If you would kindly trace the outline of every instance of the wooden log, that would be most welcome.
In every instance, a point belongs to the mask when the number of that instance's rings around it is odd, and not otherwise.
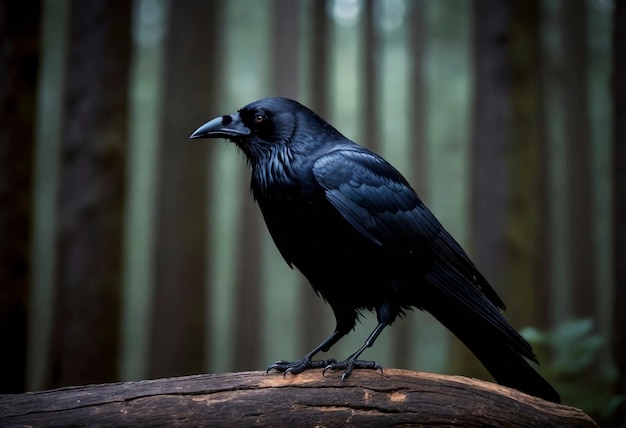
[[[328,372],[323,376],[320,370],[312,370],[297,375],[257,372],[209,374],[152,380],[70,387],[53,390],[20,394],[0,395],[0,427],[34,426],[183,426],[242,427],[246,426],[309,427],[351,426],[355,427],[420,426],[509,427],[596,427],[595,422],[580,410],[568,406],[555,404],[493,383],[475,379],[386,368],[383,374],[371,371],[357,370],[343,384],[340,379],[341,373]]]

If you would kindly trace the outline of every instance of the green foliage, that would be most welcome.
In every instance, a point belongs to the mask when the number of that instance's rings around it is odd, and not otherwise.
[[[594,321],[587,318],[563,322],[551,331],[542,331],[532,328],[524,328],[521,333],[531,344],[543,366],[542,372],[561,394],[563,403],[582,409],[601,425],[613,414],[620,404],[626,402],[626,397],[614,394],[617,373],[614,363],[608,358],[607,339],[594,331]]]

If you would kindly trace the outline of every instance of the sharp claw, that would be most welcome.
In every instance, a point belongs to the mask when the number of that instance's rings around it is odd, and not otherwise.
[[[281,369],[281,365],[289,364],[289,362],[284,360],[278,360],[269,366],[266,371],[266,375],[270,373],[270,371],[274,370],[277,372],[281,372],[285,371]]]
[[[346,369],[342,375],[341,380],[342,383],[350,376],[353,370],[353,366],[349,364],[348,364],[346,368]]]
[[[265,374],[269,374],[273,369],[277,372],[282,373],[284,378],[289,374],[295,375],[312,368],[320,368],[323,364],[327,364],[323,367],[322,374],[324,376],[328,370],[345,370],[341,377],[341,382],[345,382],[355,368],[362,369],[372,369],[379,371],[383,374],[383,369],[381,365],[372,361],[364,361],[351,359],[339,362],[333,359],[314,361],[304,359],[294,362],[282,360],[277,361],[268,367]]]
[[[326,372],[333,369],[333,365],[337,364],[337,361],[334,359],[330,359],[325,361],[328,363],[323,369],[322,373],[324,376]]]
[[[341,377],[341,382],[344,382],[352,373],[354,369],[372,369],[380,372],[382,376],[383,372],[383,369],[381,365],[376,362],[371,361],[351,360],[346,360],[338,363],[334,361],[325,366],[322,372],[323,376],[329,370],[345,370]]]

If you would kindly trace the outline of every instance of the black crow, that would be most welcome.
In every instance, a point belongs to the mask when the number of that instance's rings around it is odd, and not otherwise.
[[[289,266],[298,268],[310,282],[316,293],[326,300],[333,310],[336,320],[336,331],[299,361],[277,361],[267,369],[296,374],[311,368],[344,371],[342,380],[348,377],[354,368],[382,369],[376,362],[358,360],[363,351],[372,345],[382,330],[411,308],[425,309],[457,336],[475,355],[499,383],[554,402],[560,402],[559,393],[529,365],[526,359],[538,362],[531,347],[501,314],[504,304],[464,251],[423,203],[404,177],[390,164],[378,155],[346,138],[332,126],[300,103],[286,98],[267,98],[249,104],[232,114],[218,117],[199,127],[189,138],[224,138],[233,142],[244,154],[251,168],[251,191],[260,208],[269,231],[277,247]],[[378,324],[363,346],[343,361],[312,359],[321,351],[327,351],[354,327],[362,310],[376,311]]]

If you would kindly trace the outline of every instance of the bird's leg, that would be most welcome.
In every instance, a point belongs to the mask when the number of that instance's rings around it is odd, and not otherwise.
[[[312,361],[314,355],[321,351],[326,352],[340,339],[347,333],[344,330],[339,328],[319,345],[299,360],[291,362],[283,360],[277,361],[268,367],[266,373],[272,370],[276,370],[278,372],[297,374],[309,369],[316,368],[324,368],[337,362],[333,359]]]
[[[324,368],[323,373],[324,373],[328,370],[345,370],[340,380],[344,381],[352,372],[354,368],[380,370],[382,374],[382,367],[376,361],[368,361],[358,360],[358,358],[367,348],[372,346],[379,335],[387,325],[386,323],[380,322],[361,347],[354,353],[345,360],[340,362],[333,362],[329,364]]]

